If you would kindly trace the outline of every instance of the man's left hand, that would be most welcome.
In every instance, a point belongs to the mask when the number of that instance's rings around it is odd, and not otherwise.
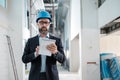
[[[58,52],[56,44],[51,44],[47,46],[47,48],[52,54],[56,54]]]

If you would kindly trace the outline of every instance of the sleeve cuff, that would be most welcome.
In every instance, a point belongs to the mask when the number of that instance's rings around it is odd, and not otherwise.
[[[55,58],[56,58],[59,53],[58,51],[57,53],[53,55]]]
[[[38,56],[35,51],[34,54],[35,58]]]

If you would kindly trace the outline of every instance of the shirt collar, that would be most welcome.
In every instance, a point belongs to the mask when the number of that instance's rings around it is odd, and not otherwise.
[[[49,34],[48,32],[46,36],[48,39],[50,35]],[[38,37],[40,37],[40,34],[38,34]]]

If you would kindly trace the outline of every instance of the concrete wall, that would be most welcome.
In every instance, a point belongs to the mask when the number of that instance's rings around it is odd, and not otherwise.
[[[0,80],[8,80],[9,79],[8,76],[9,75],[8,72],[8,67],[9,69],[8,64],[8,55],[9,55],[7,43],[7,39],[6,38],[8,26],[7,21],[7,14],[6,9],[0,6],[0,47],[1,45],[0,52],[0,57],[1,55],[0,62],[0,73],[1,71],[0,76]]]
[[[71,46],[72,44],[71,48],[71,52],[70,57],[71,57],[70,62],[70,71],[73,72],[78,72],[79,70],[80,64],[80,60],[79,47],[80,49],[79,44],[79,35],[77,35],[71,42]]]
[[[98,26],[98,13],[97,4],[97,0],[80,0],[72,0],[71,3],[71,12],[70,17],[71,15],[70,28],[70,60],[70,71],[79,71],[80,76],[80,80],[100,80],[100,72],[99,55],[99,31],[100,33]],[[79,35],[79,36],[77,39],[76,36]],[[89,63],[89,62],[94,62],[90,64]]]
[[[80,18],[81,20],[81,16],[79,15],[81,15],[80,10],[80,0],[71,0],[70,9],[71,9],[70,13],[71,11],[70,15],[70,19],[71,17],[70,22],[70,27],[71,25],[70,30],[70,34],[71,32],[70,36],[70,40],[74,39],[76,35],[77,36],[79,34],[81,25],[80,26],[81,23]]]
[[[69,42],[70,47],[69,45],[70,50],[69,54],[70,60],[70,71],[73,72],[78,72],[79,68],[80,61],[79,56],[80,52],[79,54],[79,35],[81,27],[81,20],[80,22],[81,18],[81,17],[80,13],[81,15],[80,10],[80,0],[71,0],[70,5],[70,28],[69,26],[70,32],[68,33],[71,33],[67,35],[69,35],[69,39],[70,43]],[[77,5],[77,10],[76,8]]]
[[[99,16],[98,20],[99,22],[98,26],[99,24],[99,27],[103,27],[103,26],[116,18],[120,16],[120,12],[119,7],[120,9],[120,3],[119,5],[120,1],[120,0],[106,0],[103,4],[99,9],[98,12]]]
[[[22,37],[23,35],[22,30],[24,26],[24,0],[18,0],[20,1],[16,0],[8,0],[7,8],[8,18],[9,35],[11,37],[11,41],[12,45],[15,58],[16,64],[18,75],[20,80],[24,80],[23,70],[24,68],[21,58],[23,53],[23,37]],[[11,63],[11,59],[10,61],[9,59],[9,80],[14,80],[14,76]],[[10,57],[8,58],[10,59]]]
[[[99,26],[100,28],[104,26],[106,24],[118,17],[120,16],[120,9],[119,11],[120,3],[119,5],[120,1],[120,0],[106,0],[104,4],[100,7],[98,11],[99,13]],[[100,39],[100,53],[107,52],[105,53],[109,52],[107,53],[113,53],[117,55],[118,56],[120,56],[119,52],[120,54],[119,48],[120,43],[119,40],[120,40],[119,36],[120,38],[119,34],[120,34],[119,30],[117,31],[112,33],[107,35],[102,36]],[[117,35],[116,33],[117,32]]]
[[[100,70],[99,55],[99,31],[100,33],[98,26],[98,16],[97,1],[99,0],[81,0],[81,15],[82,13],[81,17],[82,15],[81,22],[82,22],[81,27],[81,41],[82,39],[81,46],[81,52],[80,50],[81,60],[82,60],[81,63],[82,67],[81,65],[82,68],[81,69],[82,73],[81,71],[82,76],[81,80],[100,80]]]

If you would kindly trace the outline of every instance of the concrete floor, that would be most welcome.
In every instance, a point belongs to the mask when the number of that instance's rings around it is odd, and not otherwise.
[[[80,80],[80,75],[76,73],[72,72],[70,72],[62,67],[59,63],[58,65],[58,68],[60,80]],[[28,75],[29,71],[27,71],[26,78],[25,80],[28,80]]]
[[[67,70],[63,68],[63,67],[58,64],[58,67],[60,80],[80,80],[80,75],[76,72],[70,72]]]

